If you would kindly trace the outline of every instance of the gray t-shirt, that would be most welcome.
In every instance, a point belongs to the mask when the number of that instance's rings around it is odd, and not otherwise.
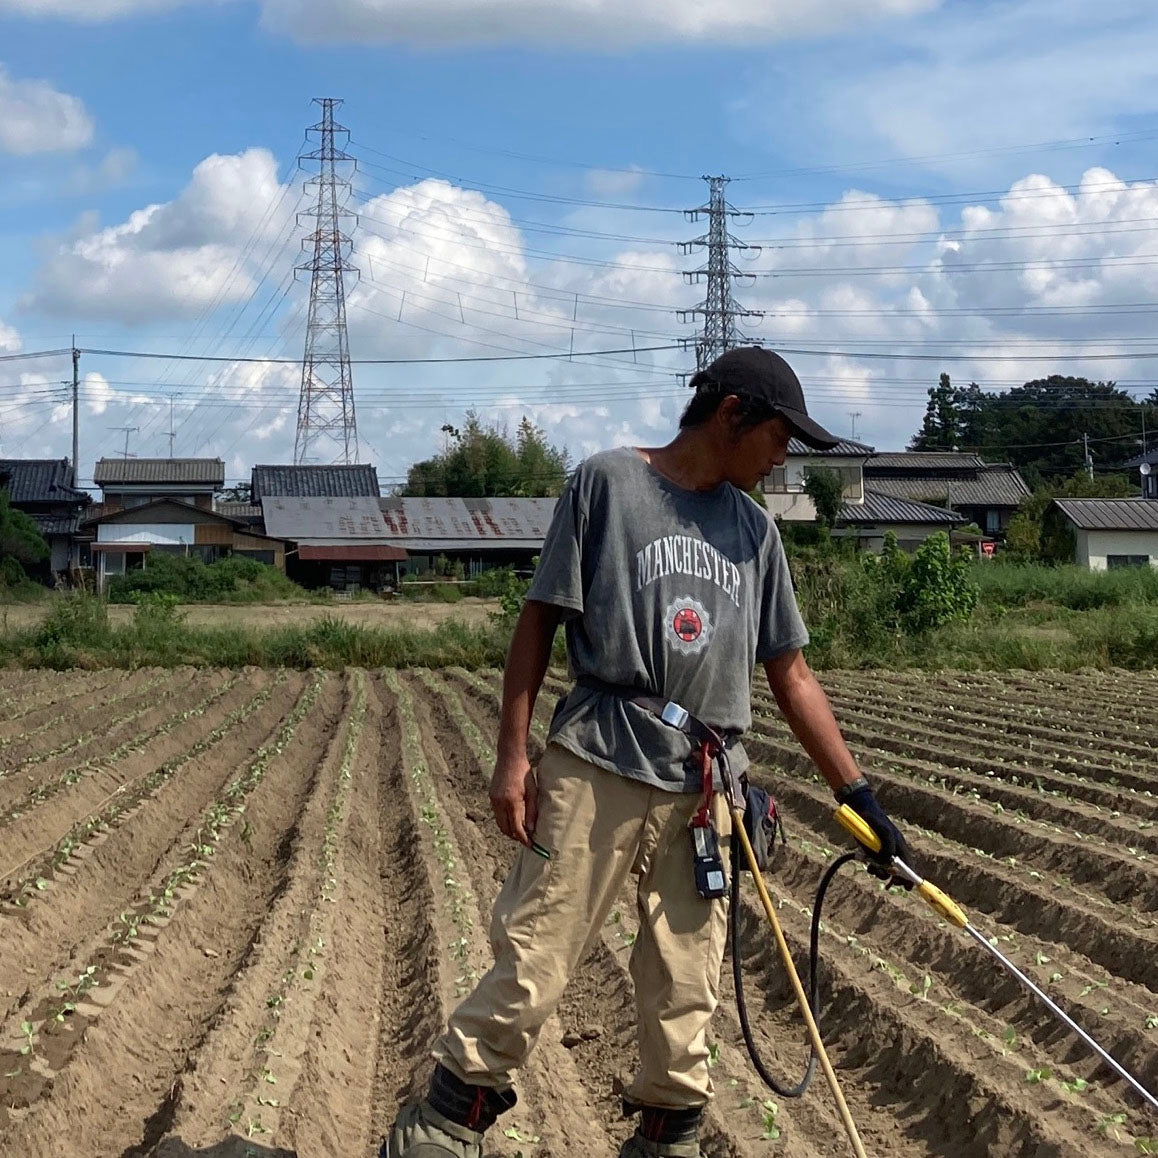
[[[579,467],[558,502],[527,598],[562,607],[571,676],[589,675],[610,684],[632,687],[676,701],[717,730],[737,736],[751,726],[751,679],[755,665],[808,643],[775,521],[745,494],[725,482],[709,492],[689,491],[664,478],[632,448],[597,453]],[[686,737],[635,704],[610,694],[577,685],[558,702],[549,738],[596,765],[671,791],[700,791],[700,778]],[[741,744],[729,746],[731,766],[739,773],[749,764]]]

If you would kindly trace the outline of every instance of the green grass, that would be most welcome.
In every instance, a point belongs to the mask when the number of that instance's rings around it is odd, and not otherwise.
[[[973,577],[980,589],[982,605],[990,607],[1024,607],[1036,603],[1043,603],[1078,611],[1135,604],[1158,604],[1158,567],[1134,567],[1105,572],[1095,572],[1075,565],[1057,566],[993,562],[973,567]]]

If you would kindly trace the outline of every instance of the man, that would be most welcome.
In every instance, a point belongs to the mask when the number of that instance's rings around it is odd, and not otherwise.
[[[620,1158],[697,1158],[699,1121],[712,1092],[705,1032],[717,1002],[727,916],[724,898],[704,899],[697,890],[689,825],[701,807],[704,774],[686,736],[628,697],[641,691],[678,703],[727,738],[732,770],[741,774],[748,761],[737,738],[750,725],[751,673],[761,663],[781,711],[836,795],[864,818],[881,839],[880,864],[912,855],[859,772],[801,649],[808,642],[775,523],[746,495],[784,458],[792,435],[821,450],[839,441],[808,417],[800,384],[787,362],[768,350],[751,347],[731,350],[692,378],[693,395],[671,444],[653,449],[626,448],[595,455],[581,466],[560,498],[506,664],[497,762],[489,792],[498,827],[522,846],[496,903],[491,932],[496,964],[455,1012],[433,1052],[437,1064],[426,1100],[404,1107],[382,1149],[384,1158],[480,1158],[483,1133],[517,1100],[512,1085],[581,956],[597,937],[629,873],[636,877],[639,929],[629,962],[637,999],[640,1069],[624,1097],[624,1113],[641,1117]],[[556,708],[545,753],[534,770],[526,752],[531,719],[558,623],[565,625],[570,668],[578,683]],[[731,829],[724,797],[716,792],[707,811],[723,850]]]

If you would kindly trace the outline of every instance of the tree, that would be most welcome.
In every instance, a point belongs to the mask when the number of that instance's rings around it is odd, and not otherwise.
[[[560,494],[570,469],[567,452],[548,443],[544,432],[524,416],[513,440],[506,429],[493,425],[484,425],[476,411],[467,411],[465,425],[460,429],[448,423],[442,427],[446,442],[444,450],[430,459],[416,463],[410,467],[401,495],[419,497],[495,497],[506,496],[539,497]]]
[[[928,389],[928,402],[921,429],[910,442],[909,449],[914,451],[951,450],[956,448],[960,431],[961,417],[955,392],[951,384],[950,375],[941,372],[938,385]]]
[[[1067,479],[1040,487],[1021,502],[1006,531],[1006,549],[1024,559],[1044,559],[1054,561],[1072,561],[1073,543],[1066,522],[1046,517],[1055,498],[1129,498],[1135,490],[1124,476],[1115,474],[1089,476],[1085,470],[1078,469]]]
[[[219,503],[241,503],[248,504],[252,502],[251,483],[240,483],[214,492],[214,500]]]
[[[843,501],[843,487],[840,477],[833,471],[824,467],[809,467],[803,486],[804,491],[812,500],[816,509],[818,522],[831,529],[837,521]]]
[[[0,572],[7,583],[17,582],[24,577],[24,569],[50,559],[50,548],[31,517],[11,506],[9,494],[6,489],[0,489]]]

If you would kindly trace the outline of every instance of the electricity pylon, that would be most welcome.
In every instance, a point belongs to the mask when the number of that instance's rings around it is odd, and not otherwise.
[[[706,247],[709,256],[706,265],[682,275],[689,285],[707,281],[707,293],[704,301],[691,309],[676,311],[680,322],[694,321],[697,316],[704,318],[701,331],[686,343],[695,345],[697,370],[702,369],[727,350],[750,341],[736,326],[737,319],[764,317],[763,311],[745,309],[735,301],[732,292],[733,283],[739,281],[754,282],[754,275],[741,272],[731,261],[730,250],[747,252],[754,257],[759,254],[761,247],[746,244],[730,233],[728,227],[729,219],[750,221],[753,215],[736,210],[725,201],[724,190],[729,178],[722,176],[704,176],[709,185],[709,199],[707,204],[685,212],[685,217],[692,223],[707,215],[709,228],[704,235],[679,245],[685,255]]]
[[[297,272],[310,272],[311,285],[294,454],[295,465],[311,462],[350,464],[358,461],[358,444],[346,318],[344,274],[359,272],[348,260],[352,242],[340,225],[355,216],[342,207],[351,183],[338,175],[338,164],[353,166],[354,158],[336,145],[336,134],[345,134],[348,143],[349,130],[334,121],[334,111],[343,101],[331,98],[314,98],[323,110],[322,120],[307,131],[320,136],[318,148],[300,155],[299,162],[318,162],[319,174],[306,182],[305,189],[318,191],[315,207],[298,215],[314,218],[314,230],[302,242],[303,251],[312,254],[311,260],[296,267]]]

